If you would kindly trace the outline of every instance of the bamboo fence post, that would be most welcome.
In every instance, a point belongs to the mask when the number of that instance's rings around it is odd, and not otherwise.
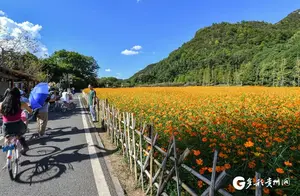
[[[118,119],[119,123],[119,127],[120,135],[121,145],[123,156],[125,157],[124,141],[124,136],[123,138],[124,135],[122,131],[122,115],[120,112],[118,115],[119,117],[119,121]]]
[[[136,153],[136,147],[135,132],[135,127],[136,121],[132,112],[131,116],[132,124],[132,128],[133,140],[132,138],[133,142],[132,141],[133,148],[134,164],[135,181],[136,183],[137,181],[137,169],[136,160],[137,162]]]
[[[105,126],[106,122],[106,105],[104,104],[106,104],[104,100],[102,103],[103,116],[101,117],[103,117],[102,121],[102,125],[104,128],[105,130],[106,128],[105,129],[106,124]]]
[[[178,163],[177,157],[176,146],[176,142],[175,138],[174,133],[172,133],[173,143],[174,143],[173,147],[174,153],[175,163],[174,161],[175,172],[177,180],[176,182],[177,188],[177,195],[180,196],[181,194],[181,192],[179,184],[179,177],[178,168],[177,161]]]
[[[108,105],[107,110],[107,133],[109,137],[110,135],[110,108]]]
[[[143,150],[142,141],[144,133],[146,126],[144,123],[143,126],[139,140],[139,144],[140,158],[140,179],[142,187],[143,193],[144,191],[144,187],[143,172]]]
[[[116,126],[117,136],[116,141],[117,147],[119,147],[120,137],[119,120],[118,122],[119,116],[119,114],[120,112],[118,108],[115,118],[116,120]]]
[[[112,134],[111,127],[111,116],[112,108],[113,107],[109,106],[109,113],[108,114],[109,118],[108,118],[109,120],[108,124],[109,122],[109,135],[111,138],[111,132]]]
[[[99,121],[98,122],[100,121],[100,116],[99,118],[100,114],[100,102],[99,104],[100,100],[97,98],[97,119],[95,119]]]
[[[103,112],[103,117],[102,115],[103,118],[102,120],[103,122],[102,121],[104,129],[105,127],[106,115],[106,111],[105,102],[102,103],[103,110],[102,108]]]
[[[258,186],[256,186],[255,192],[255,196],[262,196],[262,192],[261,179],[261,174],[257,172],[255,172],[256,174],[255,178],[256,176],[256,184],[257,182]]]
[[[115,131],[115,127],[114,120],[115,110],[113,106],[112,108],[112,112],[111,117],[112,115],[112,122],[111,120],[112,125],[111,123],[112,127],[111,125],[112,129],[111,138],[111,143],[114,143]]]
[[[127,128],[127,124],[126,126],[127,120],[126,119],[125,112],[123,112],[123,118],[124,132],[123,134],[125,139],[125,146],[126,156],[128,159],[129,154],[128,156],[128,145],[127,132],[126,134]],[[124,145],[123,143],[122,145]]]
[[[167,182],[171,179],[175,170],[175,167],[173,167],[169,172],[167,177],[164,180],[160,187],[159,186],[158,195],[160,195],[161,194],[166,186]],[[190,151],[188,148],[180,155],[180,156],[178,160],[178,165],[181,165],[184,159],[189,155]]]
[[[150,129],[151,133],[151,149],[149,155],[150,153],[149,157],[150,155],[150,195],[152,196],[153,194],[153,161],[154,145],[153,135],[154,133],[153,127],[152,125]]]
[[[228,173],[227,175],[226,171],[223,171],[217,178],[215,182],[215,191],[219,191],[219,190],[224,183],[227,179],[228,177]],[[210,191],[210,187],[211,189],[210,185],[201,195],[202,196],[208,196]],[[229,193],[226,193],[226,195],[231,196]],[[209,180],[210,184],[212,183]],[[225,194],[220,193],[223,195]]]
[[[128,112],[126,113],[127,121],[127,126],[128,142],[129,156],[130,168],[131,173],[132,171],[132,153],[131,144],[130,129],[130,116]]]
[[[174,143],[173,142],[173,138],[171,138],[169,142],[169,143],[166,155],[162,163],[161,168],[161,173],[159,183],[157,192],[156,196],[160,196],[158,194],[162,184],[163,180],[164,172],[165,172],[166,164],[168,160],[171,153],[171,151],[173,147]]]
[[[215,194],[215,186],[216,170],[216,166],[217,162],[218,152],[219,151],[215,150],[214,155],[213,164],[212,173],[211,180],[211,184],[210,189],[209,196],[214,196]]]
[[[106,106],[105,113],[105,127],[108,135],[108,130],[109,132],[108,127],[108,109]]]
[[[120,132],[119,125],[119,110],[118,108],[115,116],[116,131],[117,135],[115,139],[116,141],[116,146],[119,147]]]

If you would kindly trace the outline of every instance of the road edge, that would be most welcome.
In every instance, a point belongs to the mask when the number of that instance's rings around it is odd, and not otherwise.
[[[123,189],[118,178],[114,175],[113,174],[111,164],[111,162],[107,156],[104,156],[103,158],[104,160],[110,175],[112,179],[112,181],[114,185],[114,187],[118,196],[125,196],[124,190]],[[100,136],[98,132],[95,133],[97,134],[95,134],[98,145],[102,148],[105,148],[105,146],[104,146]],[[82,102],[83,97],[82,96],[78,96],[79,101],[85,112],[89,112],[87,109],[86,104]],[[87,118],[89,122],[87,122],[91,125],[90,129],[96,129],[96,127],[94,123],[92,122],[91,117],[90,115],[86,115]]]

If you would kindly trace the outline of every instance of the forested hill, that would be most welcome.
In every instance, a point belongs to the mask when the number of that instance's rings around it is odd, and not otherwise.
[[[129,79],[132,83],[139,84],[147,84],[170,82],[177,82],[182,83],[191,82],[195,82],[202,85],[219,85],[223,84],[230,85],[256,85],[279,86],[299,86],[300,82],[300,9],[288,15],[287,17],[275,24],[255,21],[244,21],[234,24],[224,22],[219,24],[214,24],[209,27],[201,29],[197,32],[194,38],[173,52],[165,59],[157,63],[149,65],[144,69],[138,72]]]

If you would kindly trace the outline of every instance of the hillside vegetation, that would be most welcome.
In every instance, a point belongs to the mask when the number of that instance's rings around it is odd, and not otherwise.
[[[300,9],[288,15],[287,17],[275,24],[255,21],[243,21],[239,23],[233,24],[225,22],[201,29],[196,34],[194,38],[173,52],[165,59],[157,63],[149,65],[144,69],[138,72],[129,79],[132,84],[144,84],[165,83],[169,82],[176,83],[181,83],[194,82],[201,85],[255,85],[278,86],[300,86]]]

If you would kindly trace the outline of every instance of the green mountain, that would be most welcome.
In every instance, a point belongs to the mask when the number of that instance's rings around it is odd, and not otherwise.
[[[149,65],[144,69],[133,75],[129,80],[135,84],[149,84],[171,82],[183,83],[194,82],[203,85],[256,85],[279,86],[298,86],[300,83],[300,9],[288,15],[287,17],[275,24],[255,21],[244,21],[233,24],[225,22],[201,29],[197,31],[193,39],[186,43],[176,50],[170,53],[168,57],[157,63]]]

